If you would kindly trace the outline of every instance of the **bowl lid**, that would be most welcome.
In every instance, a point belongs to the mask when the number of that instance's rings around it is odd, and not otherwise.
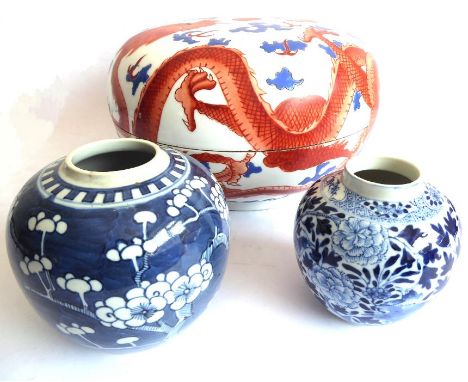
[[[134,136],[185,149],[219,151],[267,151],[306,147],[348,136],[369,127],[375,115],[377,104],[377,80],[374,62],[370,54],[360,48],[354,38],[336,32],[312,21],[294,20],[235,19],[231,20],[205,19],[190,23],[166,26],[145,31],[129,40],[118,53],[110,73],[109,103],[112,116],[121,134]]]

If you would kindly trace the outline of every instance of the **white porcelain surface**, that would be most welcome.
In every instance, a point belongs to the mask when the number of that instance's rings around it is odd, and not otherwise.
[[[197,159],[207,164],[223,186],[229,200],[239,202],[265,201],[304,189],[310,182],[339,167],[361,146],[375,118],[378,104],[377,69],[373,58],[354,37],[339,33],[315,22],[305,20],[248,18],[244,19],[204,19],[185,24],[168,25],[147,30],[131,38],[118,52],[111,68],[108,86],[109,107],[119,135],[144,138],[188,152]]]

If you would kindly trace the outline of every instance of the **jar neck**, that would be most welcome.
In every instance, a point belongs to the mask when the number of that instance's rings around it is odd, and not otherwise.
[[[421,179],[421,173],[417,166],[412,163],[398,158],[386,157],[373,157],[373,158],[357,156],[349,160],[346,165],[343,174],[343,184],[350,190],[364,197],[371,199],[387,201],[410,200],[415,198],[423,192],[424,185]]]
[[[169,155],[157,145],[151,142],[139,139],[125,138],[117,138],[93,142],[79,147],[66,156],[59,169],[59,175],[65,182],[81,187],[106,189],[129,186],[147,181],[161,174],[169,167],[170,161]]]

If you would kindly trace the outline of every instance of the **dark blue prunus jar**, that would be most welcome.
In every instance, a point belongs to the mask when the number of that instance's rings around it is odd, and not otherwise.
[[[206,168],[198,162],[172,149],[166,150],[148,141],[133,139],[111,139],[84,145],[65,157],[47,166],[30,179],[21,190],[10,211],[7,233],[8,251],[12,268],[28,299],[43,318],[69,337],[87,346],[104,349],[126,349],[154,344],[177,332],[201,313],[218,289],[225,270],[229,242],[228,211],[222,190]]]

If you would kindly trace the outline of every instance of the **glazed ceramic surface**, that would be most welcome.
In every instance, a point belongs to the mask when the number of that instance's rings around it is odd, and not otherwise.
[[[205,19],[197,22],[165,26],[145,31],[131,38],[119,51],[112,65],[109,80],[109,107],[119,135],[140,137],[183,150],[208,166],[222,185],[229,201],[237,208],[248,208],[253,203],[283,196],[289,193],[305,189],[313,181],[341,166],[359,148],[375,119],[378,103],[378,85],[376,67],[372,56],[348,35],[340,34],[310,21],[245,19],[229,20]]]
[[[93,143],[80,148],[65,158],[50,164],[28,181],[19,194],[11,210],[7,236],[10,262],[16,276],[26,295],[41,316],[63,333],[85,345],[105,349],[123,349],[144,346],[156,343],[175,333],[201,313],[218,288],[225,269],[229,237],[227,221],[228,212],[221,188],[201,164],[175,150],[164,150],[152,143],[134,139],[116,139]],[[117,153],[125,162],[129,153],[145,153],[143,163],[133,163],[136,167],[109,171],[105,167],[98,171],[88,171],[79,166],[89,158],[95,159],[91,166],[100,166],[101,159],[98,154]],[[115,164],[115,155],[109,159]]]
[[[366,168],[382,168],[403,174],[413,181],[407,184],[397,185],[380,184],[364,180],[355,175],[356,163],[348,162],[347,169],[328,176],[313,184],[301,202],[297,213],[295,229],[295,240],[298,262],[305,279],[315,295],[331,312],[341,318],[354,323],[381,324],[396,320],[419,307],[443,289],[459,253],[461,232],[459,219],[451,202],[431,185],[418,180],[418,170],[407,162],[386,158],[378,160],[376,166],[360,163]]]

